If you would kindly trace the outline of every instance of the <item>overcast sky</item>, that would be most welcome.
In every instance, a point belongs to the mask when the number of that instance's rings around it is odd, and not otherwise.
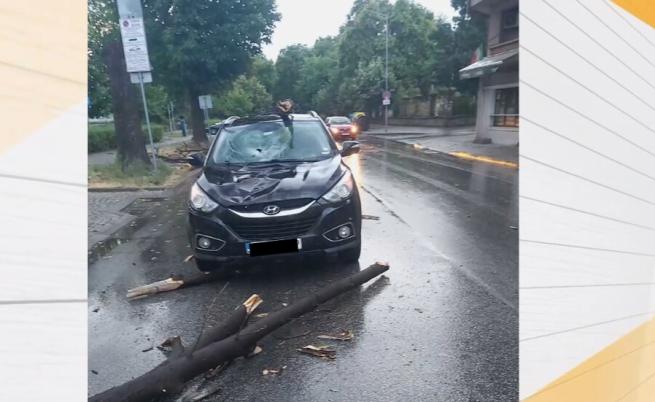
[[[297,43],[312,45],[317,38],[337,34],[340,26],[344,23],[354,0],[277,0],[278,10],[281,14],[281,21],[277,23],[272,39],[272,44],[264,46],[263,53],[270,59],[275,60],[280,50],[289,45]],[[450,0],[414,0],[437,15],[443,15],[450,18],[455,14],[450,5]]]

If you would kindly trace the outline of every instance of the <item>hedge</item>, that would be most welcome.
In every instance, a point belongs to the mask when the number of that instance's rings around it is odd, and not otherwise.
[[[116,141],[114,129],[114,124],[88,124],[88,152],[91,153],[115,149],[116,147]],[[160,142],[165,131],[165,126],[153,124],[151,127],[154,142]],[[144,125],[143,132],[147,135],[147,129]]]

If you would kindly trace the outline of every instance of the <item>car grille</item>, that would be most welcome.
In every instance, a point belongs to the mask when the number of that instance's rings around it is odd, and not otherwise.
[[[246,240],[272,240],[277,239],[298,237],[308,232],[317,221],[317,216],[306,218],[298,218],[282,220],[264,219],[258,219],[251,223],[241,220],[238,222],[226,222],[233,231],[240,237]]]
[[[277,205],[283,210],[298,208],[302,207],[312,202],[314,200],[310,198],[305,198],[301,199],[294,199],[290,200],[274,201],[265,203],[261,203],[244,205],[240,205],[230,206],[229,208],[235,211],[242,212],[262,212],[265,207],[269,205]]]

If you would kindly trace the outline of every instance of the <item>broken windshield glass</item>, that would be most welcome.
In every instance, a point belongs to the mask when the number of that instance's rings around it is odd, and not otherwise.
[[[280,162],[292,162],[315,161],[324,159],[333,155],[334,149],[322,125],[316,121],[295,122],[288,127],[278,120],[225,128],[219,137],[212,153],[211,161],[216,164],[242,164]]]

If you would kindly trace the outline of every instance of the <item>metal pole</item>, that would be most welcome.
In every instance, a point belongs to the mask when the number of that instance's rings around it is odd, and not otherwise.
[[[174,131],[173,114],[173,109],[172,102],[169,102],[168,107],[169,127],[169,131],[172,133]]]
[[[157,171],[157,163],[156,152],[152,135],[149,117],[143,79],[143,73],[139,71],[139,81],[144,108],[144,112],[146,121],[147,128],[151,149],[153,165],[155,172]]]
[[[385,32],[385,92],[388,92],[388,60],[389,52],[388,54],[389,34],[389,15],[388,10],[386,15]],[[384,105],[385,123],[385,133],[388,132],[388,105],[386,104]]]

